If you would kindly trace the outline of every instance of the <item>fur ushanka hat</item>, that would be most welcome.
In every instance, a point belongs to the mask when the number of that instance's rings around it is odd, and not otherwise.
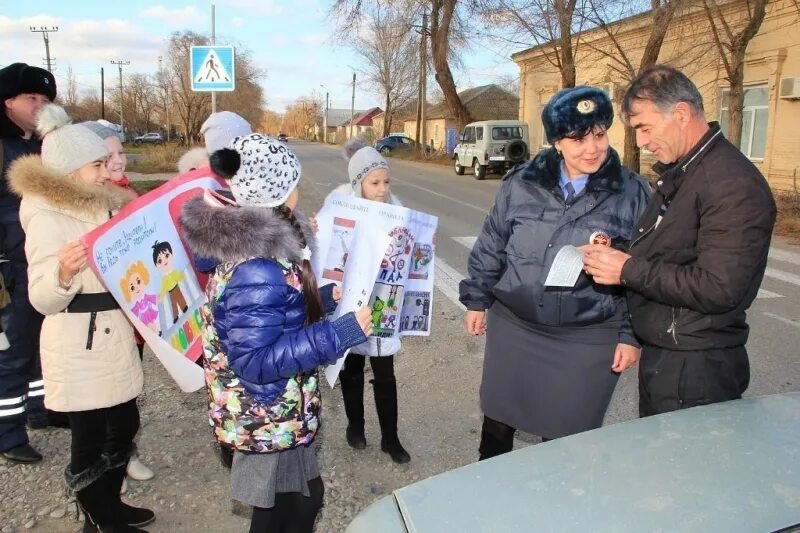
[[[301,175],[301,163],[293,152],[277,139],[257,133],[235,138],[231,144],[231,148],[223,148],[213,153],[210,158],[211,169],[220,176],[230,180],[231,191],[238,205],[256,207],[276,207],[282,205],[298,185]]]
[[[609,129],[614,119],[612,104],[607,94],[598,88],[586,86],[563,89],[554,95],[546,105],[542,112],[542,121],[549,144],[576,132],[586,132],[595,125],[602,125]]]

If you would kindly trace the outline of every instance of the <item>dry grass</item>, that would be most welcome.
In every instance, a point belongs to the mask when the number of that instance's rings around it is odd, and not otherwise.
[[[426,156],[421,155],[417,150],[394,150],[388,154],[390,157],[403,160],[421,162],[448,166],[452,165],[452,156],[439,152],[435,152]]]
[[[794,240],[800,240],[800,193],[791,193],[781,192],[775,194],[775,198],[778,210],[777,219],[775,230],[776,234],[790,238]]]
[[[178,160],[187,150],[186,148],[177,146],[172,144],[148,146],[136,152],[138,156],[127,164],[127,171],[142,173],[150,173],[173,172],[176,170]]]
[[[164,184],[168,180],[136,180],[130,182],[132,188],[140,195],[142,195]]]

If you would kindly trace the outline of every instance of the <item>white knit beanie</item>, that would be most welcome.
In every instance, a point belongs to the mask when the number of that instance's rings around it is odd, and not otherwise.
[[[102,139],[96,134],[84,126],[71,124],[70,119],[63,108],[54,104],[46,104],[40,112],[37,121],[37,131],[42,141],[41,157],[44,166],[62,175],[67,175],[92,162],[105,159],[108,155],[108,151]]]
[[[345,154],[345,158],[348,159],[348,176],[355,196],[361,197],[361,184],[364,178],[372,171],[381,168],[388,169],[388,163],[378,151],[359,138],[352,138],[346,142],[343,147]]]
[[[239,206],[265,207],[276,207],[282,205],[298,185],[301,175],[301,163],[292,151],[277,139],[256,133],[234,139],[230,148],[225,148],[213,153],[210,158],[210,165],[214,172],[230,180],[230,189]]]
[[[249,123],[239,115],[235,113],[227,111],[212,113],[201,127],[200,132],[204,136],[206,149],[209,154],[223,148],[230,148],[230,143],[234,138],[248,135],[252,133],[252,129]]]

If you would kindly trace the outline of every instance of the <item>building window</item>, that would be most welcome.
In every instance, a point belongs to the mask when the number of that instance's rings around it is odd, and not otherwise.
[[[766,84],[758,86],[744,87],[744,101],[742,115],[743,116],[740,149],[749,159],[760,160],[764,159],[767,133],[768,113],[768,88]],[[724,134],[728,137],[729,121],[729,89],[723,89],[721,93],[719,119],[721,128]]]

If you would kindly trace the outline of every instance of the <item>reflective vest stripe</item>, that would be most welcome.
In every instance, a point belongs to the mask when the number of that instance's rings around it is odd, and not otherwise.
[[[28,397],[34,397],[42,396],[46,395],[44,389],[39,389],[37,390],[33,390],[29,392]]]
[[[27,397],[27,393],[19,397],[6,399],[0,399],[0,406],[4,406],[15,405],[23,403]]]
[[[33,389],[36,388],[41,388],[44,386],[44,382],[42,378],[40,380],[29,382],[29,388]]]
[[[0,418],[19,414],[25,412],[25,406],[9,409],[0,409]]]

